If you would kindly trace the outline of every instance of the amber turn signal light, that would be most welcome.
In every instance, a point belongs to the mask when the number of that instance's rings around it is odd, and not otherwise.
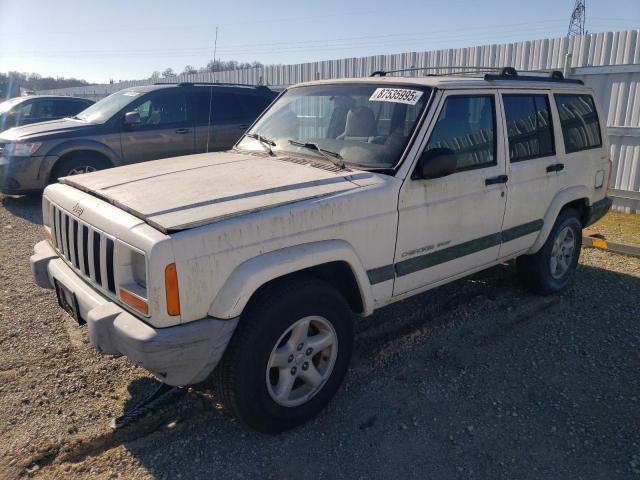
[[[167,313],[170,315],[175,316],[180,314],[180,303],[177,274],[176,263],[171,263],[165,269],[165,287],[166,295]]]
[[[53,241],[51,233],[47,227],[42,227],[43,235],[47,241],[48,240],[51,243],[53,244]]]
[[[145,315],[148,315],[149,311],[148,303],[144,300],[136,295],[122,288],[120,288],[119,292],[120,298],[123,302],[142,313]]]

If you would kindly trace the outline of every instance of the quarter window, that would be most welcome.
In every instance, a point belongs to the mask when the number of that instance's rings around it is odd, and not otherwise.
[[[509,143],[510,162],[515,162],[553,155],[555,153],[548,99],[547,95],[503,95],[503,98]]]
[[[598,118],[593,99],[591,95],[567,94],[555,94],[556,105],[558,109],[566,153],[570,153],[588,149],[601,147],[602,143],[600,128]]]
[[[486,167],[496,164],[495,113],[494,95],[479,95],[477,96],[450,96],[446,99],[428,143],[426,149],[443,148],[452,150],[457,156],[457,171]]]

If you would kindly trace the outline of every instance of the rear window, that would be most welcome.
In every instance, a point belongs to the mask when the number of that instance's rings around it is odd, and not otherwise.
[[[559,114],[566,152],[570,153],[593,148],[599,148],[602,144],[601,133],[597,114],[592,96],[583,94],[554,94],[555,99]]]

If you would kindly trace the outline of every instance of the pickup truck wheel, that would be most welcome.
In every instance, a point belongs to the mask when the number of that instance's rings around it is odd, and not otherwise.
[[[576,210],[568,209],[561,212],[543,247],[536,254],[522,256],[518,258],[516,262],[518,274],[522,282],[528,287],[537,293],[545,295],[558,292],[568,287],[574,279],[577,265],[581,250],[582,236],[582,227]]]
[[[312,277],[298,276],[293,280],[279,283],[260,293],[244,314],[221,362],[214,372],[215,390],[225,408],[253,428],[266,433],[277,433],[294,427],[310,419],[326,406],[339,387],[347,370],[352,350],[353,332],[349,307],[344,298],[327,283]]]

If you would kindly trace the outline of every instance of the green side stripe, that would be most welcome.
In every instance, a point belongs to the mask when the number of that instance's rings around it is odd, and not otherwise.
[[[450,261],[465,256],[505,243],[538,231],[542,229],[544,222],[540,219],[496,233],[446,248],[435,252],[422,255],[393,264],[380,267],[366,271],[371,284],[377,284],[392,279],[396,276],[400,277]]]

